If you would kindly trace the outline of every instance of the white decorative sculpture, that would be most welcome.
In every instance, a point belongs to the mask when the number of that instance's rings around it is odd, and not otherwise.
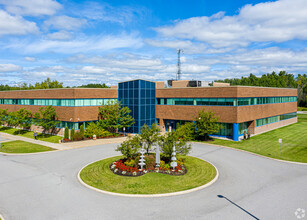
[[[173,169],[174,171],[177,166],[177,164],[176,160],[177,160],[175,156],[176,154],[175,144],[174,146],[173,144],[173,151],[171,161],[172,159],[171,166]]]
[[[144,155],[145,151],[144,146],[142,143],[142,148],[140,152],[141,154],[140,159],[138,164],[142,167],[141,168],[140,170],[142,170],[144,165],[145,165],[145,161],[144,157],[146,157]]]

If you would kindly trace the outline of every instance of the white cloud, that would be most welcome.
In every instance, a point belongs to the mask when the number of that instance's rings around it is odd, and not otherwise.
[[[14,16],[10,15],[6,12],[2,10],[0,10],[0,36],[3,35],[21,35],[34,33],[38,33],[39,31],[38,26],[37,28],[36,23],[28,21],[19,16]]]
[[[86,24],[86,20],[84,19],[75,18],[63,15],[64,16],[58,16],[52,17],[44,22],[44,26],[47,28],[50,28],[60,30],[76,30],[78,29],[85,24]]]
[[[88,19],[92,20],[108,22],[115,23],[122,25],[124,25],[128,23],[130,23],[137,20],[138,22],[141,20],[145,13],[148,14],[149,12],[144,8],[139,6],[139,7],[122,6],[118,6],[114,7],[106,3],[90,2],[86,2],[86,4],[82,5],[83,10],[79,11],[78,14],[79,16],[80,14]]]
[[[245,46],[252,42],[266,42],[270,41],[277,42],[282,42],[295,39],[307,40],[307,7],[306,0],[278,0],[280,1],[262,3],[254,5],[247,5],[242,8],[238,15],[230,16],[225,16],[224,13],[219,13],[209,17],[194,17],[176,22],[174,26],[169,26],[156,28],[156,30],[164,36],[169,37],[177,37],[185,39],[193,39],[208,43],[214,47]]]
[[[60,32],[55,32],[47,34],[46,37],[51,40],[69,40],[73,37],[71,33],[66,31],[58,31]]]
[[[0,64],[0,72],[5,72],[9,73],[7,72],[12,72],[21,71],[22,69],[22,67],[14,64]]]
[[[57,1],[51,0],[0,0],[0,4],[1,4],[5,5],[5,9],[9,12],[13,14],[20,15],[36,16],[45,15],[52,15],[56,13],[56,11],[62,8],[61,3],[60,5]]]
[[[152,46],[159,47],[163,47],[175,49],[184,49],[184,52],[188,54],[202,53],[206,52],[206,45],[199,43],[194,43],[188,40],[187,41],[173,40],[158,40],[146,39],[145,42],[150,45]]]
[[[97,36],[88,36],[76,39],[70,41],[48,40],[40,39],[42,40],[27,42],[29,41],[24,41],[12,42],[3,47],[20,51],[22,49],[23,52],[29,54],[33,54],[47,52],[54,52],[71,54],[74,53],[80,53],[92,51],[106,51],[118,48],[140,48],[143,44],[142,40],[135,34],[129,34],[131,35],[124,34],[115,36],[111,35]]]
[[[32,57],[25,57],[24,60],[27,61],[32,62],[36,61],[36,58]]]

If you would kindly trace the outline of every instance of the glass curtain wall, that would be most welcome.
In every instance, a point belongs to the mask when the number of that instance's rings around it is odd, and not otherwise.
[[[129,107],[131,111],[131,114],[135,121],[134,125],[128,129],[128,132],[135,133],[140,133],[140,129],[143,125],[147,125],[151,126],[152,124],[156,122],[156,86],[154,82],[147,81],[141,80],[135,80],[131,81],[119,83],[118,92],[118,98],[121,103],[125,106]]]
[[[232,123],[220,123],[218,124],[222,125],[222,127],[219,131],[218,133],[212,134],[215,135],[226,137],[232,137],[233,133],[233,127]]]

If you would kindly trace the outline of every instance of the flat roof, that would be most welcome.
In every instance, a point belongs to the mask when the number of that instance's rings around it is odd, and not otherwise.
[[[35,89],[19,90],[4,90],[0,91],[1,92],[17,92],[22,91],[20,92],[31,91],[39,91],[54,90],[81,90],[85,89],[98,90],[96,89],[103,90],[114,90],[116,89],[117,91],[117,88],[55,88],[51,89],[51,88],[49,89]]]

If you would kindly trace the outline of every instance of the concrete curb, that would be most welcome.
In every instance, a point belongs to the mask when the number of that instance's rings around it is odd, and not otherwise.
[[[101,190],[91,186],[83,182],[80,176],[81,171],[86,167],[91,164],[101,160],[99,160],[89,163],[82,167],[78,173],[77,177],[79,182],[84,186],[95,191],[106,194],[115,196],[130,197],[146,198],[161,197],[165,197],[181,195],[191,193],[205,188],[210,186],[211,185],[216,182],[219,176],[219,172],[217,168],[211,163],[207,161],[203,160],[203,161],[207,162],[213,166],[215,168],[216,172],[216,176],[208,183],[207,183],[204,185],[191,189],[177,192],[160,194],[127,194],[117,193]]]
[[[273,160],[281,162],[293,164],[300,165],[307,165],[307,163],[299,162],[297,162],[285,160],[278,159],[269,157],[255,153],[240,149],[228,147],[226,146],[219,145],[207,143],[198,142],[194,142],[192,143],[197,143],[207,145],[215,146],[228,149],[235,150],[247,153],[260,157]]]
[[[26,155],[32,155],[43,154],[55,152],[61,151],[65,151],[66,150],[61,150],[58,149],[54,150],[41,152],[31,153],[8,153],[0,152],[0,155],[11,156]],[[67,150],[69,150],[68,148]]]

